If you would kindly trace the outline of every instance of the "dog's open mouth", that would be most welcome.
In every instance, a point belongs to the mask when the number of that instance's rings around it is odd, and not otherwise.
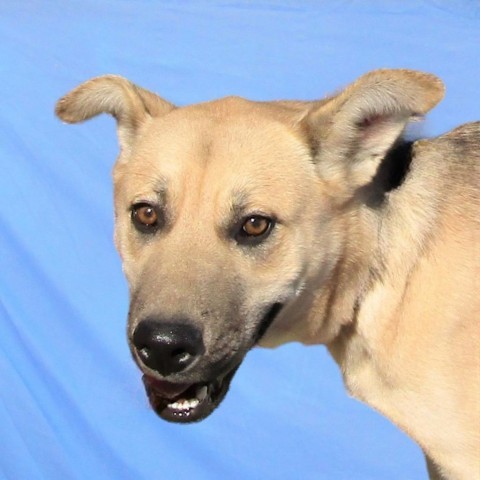
[[[157,379],[147,374],[143,375],[143,380],[149,401],[154,411],[163,419],[171,422],[182,423],[189,423],[203,420],[213,412],[223,399],[228,391],[231,381],[241,363],[237,358],[236,363],[224,373],[210,381],[189,384],[172,382]],[[282,308],[284,304],[276,303],[271,306],[258,326],[257,331],[253,334],[252,346],[258,343]]]
[[[156,379],[146,375],[142,376],[148,398],[153,409],[162,419],[172,422],[181,423],[189,423],[199,421],[207,417],[216,408],[226,395],[231,381],[239,365],[237,365],[226,374],[210,382],[203,382],[191,384],[178,384]]]

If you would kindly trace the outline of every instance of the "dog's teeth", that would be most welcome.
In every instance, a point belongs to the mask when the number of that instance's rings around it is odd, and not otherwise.
[[[197,387],[196,394],[194,398],[188,399],[181,398],[170,404],[168,404],[168,408],[179,411],[187,411],[195,408],[207,397],[208,393],[208,386],[203,386],[201,387]]]
[[[180,399],[173,403],[168,405],[168,408],[175,410],[188,410],[197,407],[200,402],[197,398],[192,398],[194,399]]]
[[[203,386],[198,388],[197,387],[196,396],[196,400],[197,398],[199,402],[202,402],[207,396],[208,391],[208,387],[207,386]]]

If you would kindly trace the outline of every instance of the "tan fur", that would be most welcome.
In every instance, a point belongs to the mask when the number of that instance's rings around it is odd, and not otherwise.
[[[181,109],[117,76],[103,76],[85,83],[59,101],[56,112],[64,121],[79,122],[105,111],[117,117],[121,150],[114,172],[117,245],[131,289],[130,336],[142,318],[149,315],[186,316],[202,328],[206,350],[198,366],[169,380],[176,382],[195,382],[212,364],[242,357],[253,345],[253,335],[270,305],[277,302],[285,305],[259,344],[270,347],[291,341],[326,344],[341,369],[348,391],[392,420],[421,446],[428,458],[430,478],[480,479],[480,256],[479,215],[480,123],[468,124],[436,139],[416,141],[412,147],[412,161],[402,182],[388,186],[388,157],[409,121],[427,113],[443,96],[443,83],[433,75],[407,70],[378,70],[365,75],[337,95],[315,102],[253,102],[233,97]],[[271,235],[259,246],[241,249],[231,237],[231,223],[237,210],[243,215],[261,213],[279,218]],[[130,214],[132,204],[145,201],[158,204],[166,211],[163,230],[146,239],[132,229]]]

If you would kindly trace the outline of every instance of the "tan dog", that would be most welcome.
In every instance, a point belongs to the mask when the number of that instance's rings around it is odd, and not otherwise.
[[[236,97],[180,108],[118,76],[103,76],[84,83],[59,101],[56,112],[61,119],[75,124],[105,111],[117,118],[121,152],[114,170],[116,223],[116,242],[131,289],[128,335],[133,356],[144,373],[144,381],[153,409],[166,420],[184,422],[199,420],[210,414],[223,398],[236,369],[253,345],[273,346],[292,341],[326,344],[342,371],[349,392],[385,415],[417,441],[427,456],[431,478],[480,479],[480,354],[479,293],[480,255],[479,216],[480,123],[468,124],[440,137],[408,143],[400,141],[406,125],[413,118],[424,115],[443,98],[443,82],[431,75],[409,70],[379,70],[367,74],[338,94],[317,102],[252,102]]]

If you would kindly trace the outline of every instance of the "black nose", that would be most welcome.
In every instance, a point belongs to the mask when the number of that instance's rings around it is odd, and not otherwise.
[[[179,372],[185,369],[197,358],[204,353],[204,348],[202,336],[200,330],[187,323],[167,323],[156,320],[147,319],[140,322],[136,328],[133,335],[133,343],[142,362],[148,367],[158,372],[164,376]]]

